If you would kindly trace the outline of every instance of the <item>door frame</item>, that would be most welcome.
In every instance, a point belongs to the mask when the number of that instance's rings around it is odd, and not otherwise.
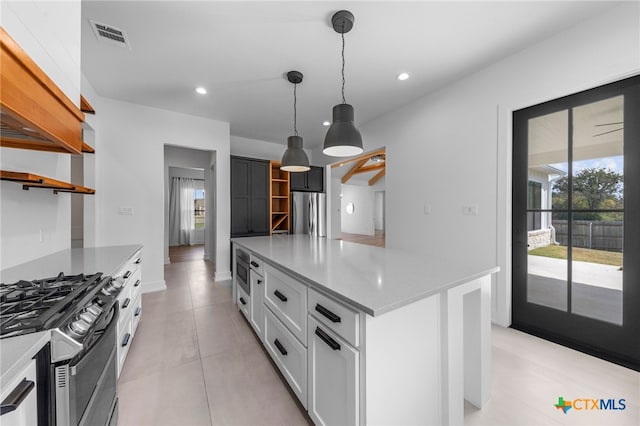
[[[640,257],[640,239],[630,237],[640,234],[640,221],[630,219],[640,217],[640,120],[636,120],[640,113],[640,75],[629,78],[519,110],[513,112],[512,165],[512,318],[511,327],[616,363],[640,371],[640,288],[640,274],[632,259]],[[623,278],[623,325],[621,326],[527,302],[527,222],[528,142],[523,144],[517,142],[527,141],[527,121],[532,118],[606,99],[621,94],[625,94],[624,117],[624,216],[625,236],[623,244],[623,263],[625,267]],[[571,120],[569,120],[569,133],[571,133]],[[570,253],[567,260],[571,261]]]

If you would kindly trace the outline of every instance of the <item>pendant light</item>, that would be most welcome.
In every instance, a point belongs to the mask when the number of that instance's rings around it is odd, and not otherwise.
[[[303,79],[303,74],[297,71],[291,71],[287,73],[287,78],[290,83],[294,84],[294,135],[288,137],[287,144],[287,148],[282,157],[280,169],[289,172],[304,172],[310,170],[308,157],[302,148],[303,144],[303,138],[298,136],[297,127],[297,113],[296,109],[297,105],[297,97],[296,92],[297,84],[301,83]]]
[[[363,152],[362,136],[354,124],[354,109],[352,105],[346,103],[344,92],[345,80],[344,73],[345,63],[344,48],[345,44],[343,35],[352,29],[354,22],[354,17],[352,13],[346,10],[342,10],[335,13],[332,17],[332,26],[337,33],[341,34],[342,42],[342,103],[334,106],[332,111],[333,121],[326,134],[323,147],[323,152],[325,155],[338,157],[351,156],[359,154]]]

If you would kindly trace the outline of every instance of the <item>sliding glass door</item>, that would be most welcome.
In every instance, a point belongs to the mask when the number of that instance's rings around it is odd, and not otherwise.
[[[513,300],[512,323],[514,327],[637,369],[640,365],[640,201],[640,77],[635,77],[514,112],[513,155]]]

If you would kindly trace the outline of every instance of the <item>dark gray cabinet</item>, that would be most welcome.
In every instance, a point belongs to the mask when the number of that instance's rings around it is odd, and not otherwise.
[[[324,168],[322,167],[312,166],[309,171],[300,173],[290,173],[290,191],[296,191],[319,192],[324,192]]]
[[[270,165],[269,161],[252,159],[240,157],[231,157],[231,237],[269,235],[270,228],[269,217],[269,171]]]

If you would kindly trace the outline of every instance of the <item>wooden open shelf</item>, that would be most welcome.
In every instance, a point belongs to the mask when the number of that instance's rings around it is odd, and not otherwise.
[[[271,234],[288,233],[290,228],[289,199],[289,189],[290,185],[289,176],[289,172],[280,170],[280,161],[270,161],[270,212]]]
[[[38,188],[53,189],[54,194],[61,192],[77,193],[90,195],[95,194],[95,190],[81,186],[30,173],[22,172],[16,172],[0,170],[0,180],[5,180],[23,184],[23,189],[27,190],[31,188]]]

